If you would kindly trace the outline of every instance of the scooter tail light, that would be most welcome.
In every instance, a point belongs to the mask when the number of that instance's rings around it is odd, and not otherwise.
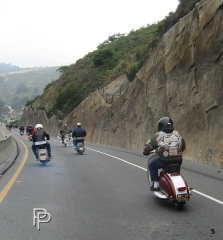
[[[179,173],[171,173],[170,176],[179,176]]]
[[[186,187],[181,187],[177,189],[179,190],[177,191],[186,191]]]
[[[40,156],[45,156],[45,153],[41,153]]]

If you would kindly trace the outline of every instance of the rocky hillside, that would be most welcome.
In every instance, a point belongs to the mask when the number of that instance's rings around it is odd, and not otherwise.
[[[175,121],[175,128],[179,130],[185,138],[187,146],[185,157],[192,160],[223,167],[223,142],[222,138],[223,130],[223,46],[223,0],[204,0],[196,4],[195,8],[191,11],[177,23],[164,35],[151,55],[137,74],[134,80],[126,86],[125,81],[125,76],[121,77],[122,81],[118,80],[116,87],[111,86],[93,93],[68,115],[64,121],[73,129],[77,121],[81,121],[88,133],[87,140],[91,142],[110,145],[142,151],[143,145],[155,131],[157,121],[163,116],[169,116]],[[35,122],[44,120],[45,125],[51,133],[57,133],[62,123],[58,121],[54,117],[48,120],[42,111],[35,112],[29,108],[24,112],[22,120],[26,124],[28,120]]]

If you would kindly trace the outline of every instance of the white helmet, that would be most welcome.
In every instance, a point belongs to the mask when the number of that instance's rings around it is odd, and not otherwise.
[[[38,124],[34,127],[37,129],[43,129],[43,125],[42,124]]]
[[[81,125],[80,121],[79,123],[78,121],[77,126],[80,127]]]

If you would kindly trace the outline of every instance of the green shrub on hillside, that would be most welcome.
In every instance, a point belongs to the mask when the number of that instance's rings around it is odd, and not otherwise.
[[[10,124],[14,127],[17,127],[15,126],[19,127],[21,124],[21,120],[16,120],[9,123]]]
[[[45,86],[44,91],[51,87],[54,83],[54,81],[53,81],[49,83]]]
[[[126,74],[128,79],[130,82],[135,78],[136,74],[142,66],[142,62],[137,62],[139,63],[134,63],[128,66],[127,71],[126,69]]]
[[[103,65],[111,59],[114,54],[114,50],[110,48],[106,48],[104,49],[98,50],[96,51],[94,56],[93,61],[96,67]]]
[[[80,103],[83,99],[82,93],[85,88],[83,87],[81,88],[75,81],[71,81],[73,82],[68,83],[59,93],[56,98],[56,102],[55,103],[51,108],[49,112],[48,110],[49,116],[52,116],[54,114],[55,114],[62,118],[65,115]]]

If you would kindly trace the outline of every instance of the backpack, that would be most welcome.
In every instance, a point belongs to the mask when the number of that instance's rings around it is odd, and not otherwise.
[[[158,151],[160,158],[160,160],[166,160],[181,159],[182,157],[182,138],[180,134],[176,131],[171,132],[173,133],[165,133],[162,135],[158,137]]]

